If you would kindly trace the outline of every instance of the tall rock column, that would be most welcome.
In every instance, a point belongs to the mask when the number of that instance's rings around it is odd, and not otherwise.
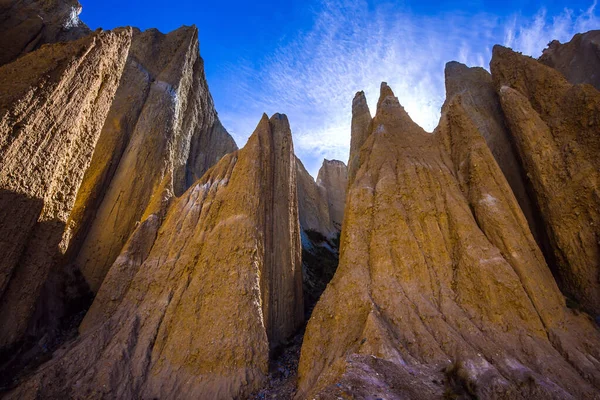
[[[204,75],[203,62],[199,55],[197,28],[183,27],[165,35],[153,29],[144,32],[134,31],[132,47],[123,78],[108,116],[90,167],[84,179],[70,224],[76,227],[69,257],[81,271],[93,292],[97,292],[105,276],[138,223],[154,212],[162,216],[170,197],[181,194],[225,154],[238,149],[233,140],[219,123]]]
[[[368,137],[371,127],[372,119],[365,95],[363,91],[359,91],[355,96],[352,103],[351,139],[350,154],[348,164],[348,185],[352,184],[360,165],[360,149]]]
[[[66,226],[74,205],[76,196],[121,76],[131,41],[131,31],[127,29],[110,32],[98,32],[74,42],[49,45],[0,68],[0,251],[4,255],[0,261],[0,332],[0,348],[8,347],[21,339],[33,313],[36,300],[51,268],[65,251],[71,235]]]
[[[600,390],[600,334],[590,319],[567,309],[562,296],[529,229],[519,205],[482,136],[461,103],[460,96],[445,105],[439,127],[430,135],[412,121],[389,87],[383,83],[378,107],[369,136],[362,147],[360,168],[348,192],[338,270],[316,306],[307,327],[301,353],[297,398],[400,398],[423,399],[468,396],[485,399],[511,398],[594,398]]]
[[[264,116],[244,148],[224,157],[179,198],[172,202],[162,224],[156,232],[156,220],[151,216],[136,229],[123,253],[111,268],[82,326],[84,333],[70,347],[58,354],[33,376],[6,397],[10,398],[59,397],[82,397],[131,399],[146,398],[219,399],[244,398],[264,386],[268,372],[269,350],[294,332],[303,323],[299,233],[296,194],[295,160],[290,130],[286,116],[277,114],[270,119]]]
[[[470,68],[457,62],[448,62],[445,68],[445,81],[447,102],[451,101],[454,96],[460,95],[463,108],[484,138],[491,152],[506,178],[526,217],[533,234],[542,249],[551,253],[551,249],[547,248],[547,238],[539,222],[538,212],[527,191],[523,170],[504,119],[499,97],[497,93],[490,73],[479,67]]]
[[[316,182],[323,192],[329,209],[329,214],[332,224],[338,232],[342,227],[344,212],[346,192],[348,181],[348,168],[343,162],[336,160],[329,160],[325,159],[322,166],[319,171]]]
[[[600,92],[588,85],[570,85],[559,72],[536,61],[500,46],[495,46],[491,66],[494,81],[499,91],[503,110],[542,215],[558,265],[558,277],[563,290],[593,316],[600,316],[600,157]]]

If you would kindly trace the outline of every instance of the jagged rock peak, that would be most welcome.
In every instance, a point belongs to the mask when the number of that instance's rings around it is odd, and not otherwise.
[[[74,221],[78,227],[72,249],[73,261],[80,269],[93,292],[97,291],[105,276],[139,221],[153,212],[163,215],[169,199],[180,195],[224,155],[237,149],[234,141],[219,122],[204,74],[204,65],[199,53],[197,28],[184,26],[165,35],[156,30],[135,31],[129,56],[120,87],[116,94],[92,161],[83,183],[84,190],[79,193]]]
[[[600,90],[600,30],[594,30],[584,33],[578,33],[569,42],[562,44],[556,40],[552,41],[539,59],[540,62],[554,68],[563,74],[569,82],[573,84],[588,83]]]
[[[428,133],[413,121],[391,89],[386,82],[382,82],[376,115],[373,119],[370,134],[380,134],[389,133],[393,131],[400,132],[404,135],[415,135],[419,136]],[[390,129],[386,129],[386,125]]]
[[[392,90],[388,85],[387,82],[382,82],[380,86],[380,95],[377,106],[377,113],[379,113],[383,104],[384,108],[391,107],[400,107],[400,103]]]
[[[290,131],[286,116],[277,115],[269,119],[264,116],[243,149],[225,156],[183,195],[172,202],[162,224],[152,215],[138,227],[124,251],[110,270],[83,325],[84,334],[7,397],[12,398],[33,397],[37,392],[53,399],[62,396],[85,397],[92,393],[101,398],[245,398],[265,385],[270,349],[290,337],[303,322],[300,243],[296,196],[295,165]]]
[[[492,82],[491,75],[484,68],[478,67],[469,67],[466,65],[455,61],[451,61],[446,63],[444,71],[445,77],[446,98],[449,99],[460,93],[468,92],[470,90],[476,89],[482,86],[486,86]]]

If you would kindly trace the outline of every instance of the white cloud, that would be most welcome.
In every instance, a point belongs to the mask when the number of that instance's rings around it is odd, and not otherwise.
[[[351,102],[356,91],[364,90],[373,114],[377,100],[380,82],[387,81],[413,119],[427,130],[432,131],[437,124],[445,95],[443,70],[446,61],[457,60],[471,66],[488,67],[493,44],[500,43],[537,58],[550,40],[568,41],[577,32],[600,26],[595,13],[595,2],[586,10],[565,10],[557,15],[550,15],[543,9],[529,19],[518,15],[503,18],[488,14],[469,15],[458,13],[443,14],[432,17],[413,15],[389,5],[374,6],[365,0],[344,1],[325,0],[315,17],[312,28],[275,49],[256,65],[244,61],[226,70],[231,77],[231,93],[235,93],[236,101],[219,107],[221,119],[241,147],[245,143],[264,111],[270,115],[278,111],[288,115],[294,136],[295,150],[311,174],[315,177],[323,158],[347,160],[350,138]]]

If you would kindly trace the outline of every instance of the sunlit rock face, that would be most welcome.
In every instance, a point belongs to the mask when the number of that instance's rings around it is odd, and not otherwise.
[[[73,42],[48,45],[0,68],[0,248],[2,255],[0,261],[0,349],[5,350],[22,339],[33,315],[36,303],[47,277],[67,249],[70,238],[68,224],[74,209],[76,196],[91,158],[123,70],[131,40],[131,29],[124,29],[111,32],[98,32]]]
[[[557,261],[557,274],[565,293],[577,301],[582,308],[594,316],[600,315],[600,185],[600,129],[600,92],[588,85],[570,85],[559,72],[536,61],[500,46],[495,46],[491,66],[495,84],[500,94],[501,103],[511,134],[532,187]]]
[[[265,115],[244,148],[223,158],[179,198],[173,201],[161,225],[154,214],[141,223],[110,271],[82,325],[83,335],[30,379],[10,394],[7,398],[30,398],[40,395],[56,398],[61,396],[115,398],[240,398],[258,390],[264,383],[268,372],[269,350],[292,335],[303,321],[300,255],[300,235],[297,212],[295,162],[290,128],[286,116],[277,114],[269,120]]]
[[[0,4],[0,66],[11,62],[19,57],[37,49],[44,44],[78,39],[89,34],[90,30],[85,24],[80,21],[78,16],[81,11],[81,4],[76,0],[3,0]]]
[[[368,137],[360,150],[360,164],[354,181],[349,185],[338,270],[314,310],[305,335],[299,369],[299,391],[296,398],[328,398],[338,396],[397,398],[435,398],[452,393],[458,395],[467,393],[482,398],[559,398],[596,396],[600,382],[598,356],[599,332],[588,317],[575,315],[569,310],[532,235],[518,203],[484,139],[458,96],[445,105],[440,125],[433,134],[426,133],[411,120],[387,85],[383,84],[379,104]]]
[[[5,254],[0,281],[0,318],[7,326],[0,335],[0,349],[12,348],[32,359],[36,351],[46,352],[50,342],[54,343],[63,319],[89,306],[90,297],[99,289],[104,277],[138,224],[152,214],[162,219],[172,198],[179,196],[226,154],[238,148],[219,121],[204,75],[203,60],[199,57],[197,28],[183,27],[167,35],[152,29],[144,32],[130,28],[112,33],[99,31],[76,41],[46,45],[4,66],[1,78],[5,132],[0,154],[4,176],[3,225]],[[43,4],[22,2],[13,9],[26,13]],[[59,36],[44,36],[44,41],[73,39],[62,30]],[[0,23],[0,29],[10,29],[18,13]],[[0,370],[16,368],[3,362],[18,358],[2,356]],[[48,6],[48,12],[61,13],[62,8]],[[126,34],[126,43],[114,40]]]
[[[131,49],[120,86],[117,92],[78,196],[72,221],[78,228],[74,233],[74,240],[70,250],[76,266],[80,269],[93,292],[98,290],[105,276],[138,223],[151,213],[162,215],[169,200],[173,195],[180,195],[224,155],[237,149],[235,143],[219,122],[204,75],[203,61],[199,55],[198,36],[196,27],[183,27],[166,35],[154,30],[134,31]]]
[[[562,44],[557,41],[552,41],[547,49],[545,49],[539,61],[544,64],[554,68],[563,74],[563,75],[571,84],[577,84],[588,83],[600,90],[600,30],[596,30],[577,34],[569,42]]]

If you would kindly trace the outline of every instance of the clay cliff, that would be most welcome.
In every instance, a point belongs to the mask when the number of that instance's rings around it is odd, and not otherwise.
[[[347,180],[348,182],[348,168],[343,162],[336,160],[329,160],[325,159],[318,173],[316,181],[309,174],[300,160],[296,158],[298,182],[298,196],[300,223],[304,231],[316,231],[326,236],[334,235],[340,232],[344,214]]]
[[[81,8],[76,0],[0,1],[0,327],[0,393],[10,399],[57,398],[290,398],[304,398],[426,399],[439,398],[534,399],[600,398],[600,231],[599,158],[600,93],[597,89],[597,31],[579,35],[565,45],[553,42],[538,61],[497,45],[494,49],[490,72],[453,62],[446,64],[446,98],[438,128],[430,134],[414,123],[385,82],[373,117],[362,91],[353,98],[349,163],[325,159],[315,181],[295,155],[290,125],[285,115],[263,116],[247,144],[240,150],[220,122],[205,77],[196,27],[183,27],[167,34],[130,28],[91,32],[76,18]]]
[[[76,195],[92,156],[124,66],[131,40],[131,30],[125,29],[112,32],[97,32],[77,41],[46,46],[0,68],[0,241],[0,250],[3,255],[0,261],[0,324],[3,328],[0,333],[0,349],[4,350],[22,338],[34,312],[36,302],[48,275],[68,246],[71,234],[68,225],[76,200]]]
[[[264,384],[268,370],[269,350],[296,331],[302,321],[302,298],[300,260],[300,242],[296,199],[295,162],[289,125],[286,116],[277,114],[269,120],[265,115],[244,148],[225,157],[170,206],[162,225],[154,214],[140,224],[123,253],[112,267],[83,324],[85,334],[11,394],[7,398],[58,397],[129,398],[233,398],[247,395]]]
[[[429,399],[449,395],[471,395],[481,398],[558,398],[595,396],[600,385],[597,359],[600,334],[589,317],[576,315],[568,309],[536,243],[515,197],[477,127],[463,107],[461,95],[446,104],[440,124],[432,136],[413,123],[388,86],[383,83],[379,103],[367,139],[361,149],[359,169],[348,193],[338,270],[314,310],[306,331],[299,368],[299,398],[330,398],[338,396]]]
[[[600,93],[590,85],[570,85],[559,72],[536,61],[500,46],[495,46],[491,65],[495,85],[499,91],[502,106],[513,139],[534,192],[557,263],[557,273],[561,286],[567,294],[578,302],[582,308],[594,316],[600,315],[600,160],[598,156],[600,149],[599,123],[600,113]]]
[[[557,70],[572,84],[577,84],[588,83],[600,90],[600,30],[595,30],[584,33],[580,33],[575,35],[570,42],[562,44],[556,40],[549,43],[548,48],[544,50],[542,55],[538,61]]]

